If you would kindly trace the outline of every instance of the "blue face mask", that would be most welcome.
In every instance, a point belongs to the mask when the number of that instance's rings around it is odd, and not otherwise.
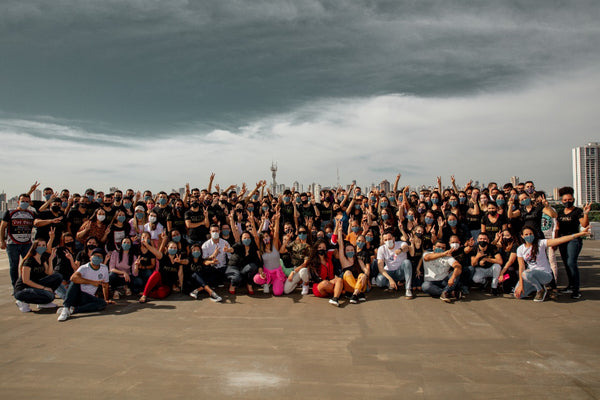
[[[442,253],[446,250],[439,248],[434,248],[434,252],[437,253]]]
[[[452,227],[456,227],[458,222],[457,220],[449,220],[448,223],[449,226]]]
[[[302,202],[301,198],[299,197],[297,198],[296,199],[296,203],[299,204]]]
[[[344,197],[346,196],[342,195],[339,197],[340,201],[342,201],[346,198]]]
[[[140,213],[136,213],[136,218],[141,220],[142,219],[144,218],[145,213],[139,212]]]
[[[201,251],[193,251],[192,254],[193,257],[196,258],[200,258],[200,257],[202,253]]]
[[[372,201],[376,201],[376,197],[375,196],[371,196],[370,199]]]
[[[527,206],[531,204],[531,199],[529,198],[527,198],[523,200],[519,203],[523,206]]]
[[[373,241],[373,237],[371,236],[365,236],[366,243],[367,242],[371,242]]]
[[[88,195],[87,197],[90,202],[94,201],[94,196],[92,195]]]
[[[124,208],[126,209],[130,209],[132,204],[133,203],[123,203]]]
[[[365,242],[359,241],[361,242],[357,242],[357,248],[360,249],[364,248],[365,244]]]
[[[258,195],[253,195],[252,198],[253,201],[257,201],[259,197]]]
[[[431,201],[427,201],[426,203],[428,207],[431,207],[432,205],[432,201],[430,200]]]
[[[355,254],[355,252],[353,251],[347,251],[345,254],[347,258],[353,258]]]
[[[332,237],[332,233],[330,232],[328,233],[326,233],[326,237],[330,239]]]
[[[19,204],[19,208],[23,210],[25,210],[29,207],[29,203],[25,201],[21,201]]]
[[[530,244],[534,242],[535,238],[535,236],[533,235],[527,235],[523,236],[524,240],[528,243],[530,243]]]
[[[66,208],[68,206],[68,202],[62,202],[61,205],[62,208]]]
[[[439,202],[439,198],[432,198],[431,201],[433,204],[438,204]]]
[[[122,245],[122,249],[126,251],[130,250],[131,246],[131,244],[129,243],[123,243]]]
[[[386,202],[381,202],[380,204],[382,208],[386,208],[388,205],[388,203]]]
[[[381,217],[383,221],[387,220],[389,217],[389,215],[387,214],[382,214]]]
[[[501,207],[505,205],[506,203],[507,202],[503,199],[497,199],[496,201],[497,205]]]
[[[98,266],[100,265],[102,261],[102,257],[95,255],[91,257],[91,263],[96,266]]]
[[[263,206],[262,209],[263,212],[265,212],[269,210],[269,207],[267,206]]]
[[[450,206],[452,207],[456,207],[458,205],[458,201],[454,200],[450,200],[452,201],[449,201]]]
[[[433,218],[428,217],[424,217],[426,218],[424,219],[425,223],[429,225],[433,223],[434,222]]]
[[[172,240],[177,243],[180,242],[181,238],[181,236],[179,235],[175,236],[172,236]]]
[[[354,208],[355,206],[355,209],[360,209],[361,207],[361,205],[359,204],[355,204]]]
[[[393,196],[389,196],[389,200],[393,202],[394,200],[395,202],[395,197]],[[400,201],[400,198],[399,199]]]
[[[159,197],[158,202],[161,205],[165,205],[167,203],[167,199],[165,198],[160,198]]]
[[[306,240],[307,238],[307,233],[300,233],[299,235],[298,233],[298,238],[301,240]]]
[[[407,218],[409,221],[413,221],[414,219],[414,215],[410,214],[409,215],[408,213]]]
[[[283,201],[287,203],[288,202],[290,201],[290,197],[288,196],[284,196],[283,199]]]
[[[51,196],[51,194],[47,194],[45,195],[44,196],[44,197],[46,201],[50,200]]]
[[[168,250],[168,254],[171,255],[176,255],[177,253],[177,249],[175,248],[169,248]]]
[[[249,246],[251,243],[252,239],[248,238],[244,238],[246,239],[242,239],[242,242],[244,246]]]
[[[254,207],[248,207],[247,210],[249,212],[253,212],[254,211]]]
[[[39,246],[36,248],[36,252],[41,255],[42,254],[46,252],[47,248],[48,247],[43,246]]]
[[[351,228],[352,232],[357,233],[360,231],[360,227],[353,227]]]
[[[232,232],[228,229],[223,229],[222,231],[222,235],[225,236],[230,236],[228,235]]]
[[[126,216],[122,215],[121,215],[117,217],[118,222],[122,223],[126,220]]]

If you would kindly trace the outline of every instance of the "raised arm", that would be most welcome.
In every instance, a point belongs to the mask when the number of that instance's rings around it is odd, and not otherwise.
[[[401,173],[398,173],[395,180],[393,188],[393,192],[396,193],[397,193],[398,188],[398,184],[401,177]]]

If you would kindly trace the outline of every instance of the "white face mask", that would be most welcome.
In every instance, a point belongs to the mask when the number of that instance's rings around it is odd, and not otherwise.
[[[97,220],[102,222],[103,221],[105,220],[106,216],[104,215],[99,215],[98,213],[97,218]]]
[[[155,223],[157,219],[155,216],[150,216],[148,220],[149,220],[150,223]]]
[[[388,240],[385,242],[387,247],[390,249],[394,247],[395,241],[393,240]]]
[[[215,240],[218,239],[219,239],[220,234],[218,233],[220,232],[211,232],[211,238]]]
[[[450,248],[454,250],[459,248],[460,247],[460,243],[450,243]]]

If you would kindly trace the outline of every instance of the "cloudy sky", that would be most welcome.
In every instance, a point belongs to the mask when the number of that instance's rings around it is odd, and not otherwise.
[[[600,48],[600,1],[585,1],[369,1],[265,0],[261,1],[105,0],[2,0],[0,6],[0,190],[13,195],[25,190],[36,179],[46,186],[82,191],[86,186],[104,190],[111,186],[171,190],[187,183],[204,188],[213,170],[220,186],[269,178],[271,161],[279,163],[278,181],[289,185],[294,181],[334,186],[338,167],[342,184],[355,179],[363,185],[404,174],[401,184],[433,184],[439,174],[447,183],[452,173],[462,185],[468,180],[507,182],[512,175],[535,180],[540,189],[572,184],[571,148],[599,140]]]

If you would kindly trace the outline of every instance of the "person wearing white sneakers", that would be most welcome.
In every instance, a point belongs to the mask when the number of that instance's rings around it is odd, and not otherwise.
[[[92,251],[91,261],[79,267],[75,273],[70,278],[71,282],[62,307],[59,313],[58,321],[66,321],[72,314],[77,313],[101,311],[105,308],[107,304],[114,304],[114,301],[101,299],[95,296],[99,286],[102,286],[103,294],[105,299],[109,299],[109,270],[108,266],[102,263],[104,256],[104,249],[97,248]]]
[[[377,252],[377,262],[379,273],[376,278],[376,286],[398,290],[398,282],[405,280],[405,296],[409,299],[413,299],[412,286],[412,263],[408,260],[407,255],[409,248],[408,243],[401,241],[395,241],[392,230],[386,230],[383,236],[384,244],[380,246]]]
[[[45,240],[36,240],[32,244],[21,265],[21,276],[16,280],[14,296],[18,307],[21,312],[31,312],[30,304],[38,304],[38,308],[53,308],[58,306],[52,302],[55,298],[54,291],[59,287],[62,282],[62,276],[57,273],[53,273],[52,260],[55,256],[56,250],[54,249],[51,254],[47,253],[47,244]]]

